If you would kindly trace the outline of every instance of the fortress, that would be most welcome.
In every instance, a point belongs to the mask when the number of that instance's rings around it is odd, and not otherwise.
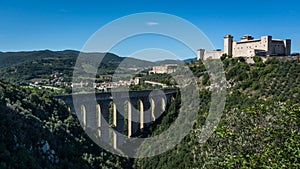
[[[224,54],[234,57],[242,57],[265,56],[286,56],[290,55],[291,51],[291,40],[289,39],[284,40],[278,39],[272,39],[272,36],[263,36],[259,39],[254,39],[252,36],[248,35],[243,36],[240,41],[234,41],[234,37],[229,34],[224,37],[224,51],[218,50],[211,51],[207,51],[204,49],[199,49],[197,55],[198,53],[198,60],[201,59],[215,59],[219,58]]]

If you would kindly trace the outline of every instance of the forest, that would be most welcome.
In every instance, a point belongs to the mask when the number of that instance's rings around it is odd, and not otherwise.
[[[192,61],[187,64],[198,80],[201,103],[196,122],[193,128],[185,138],[173,149],[157,156],[137,159],[127,158],[114,155],[104,150],[91,141],[83,131],[75,114],[69,113],[64,102],[53,98],[55,94],[50,89],[24,88],[17,83],[13,83],[16,79],[5,80],[5,78],[0,81],[0,168],[46,168],[50,169],[59,168],[127,168],[141,169],[156,168],[166,169],[173,168],[293,168],[300,168],[300,79],[299,75],[300,69],[300,60],[283,61],[275,58],[269,58],[264,62],[260,57],[254,57],[255,64],[247,64],[243,58],[232,58],[224,56],[222,59],[228,84],[225,109],[219,123],[215,128],[214,132],[204,144],[199,141],[201,130],[209,111],[211,92],[208,87],[210,83],[209,76],[202,61]],[[181,100],[177,97],[170,105],[161,118],[156,121],[138,134],[137,137],[149,137],[160,133],[168,128],[176,119]],[[153,75],[145,79],[163,81],[165,77],[169,82],[173,79],[166,75]]]

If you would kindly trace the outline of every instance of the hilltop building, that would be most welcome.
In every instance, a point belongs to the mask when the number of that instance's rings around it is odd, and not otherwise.
[[[211,51],[207,51],[203,49],[199,49],[198,52],[198,59],[209,59],[207,58],[215,59],[219,58],[224,54],[231,55],[229,56],[236,57],[243,57],[264,56],[286,56],[290,55],[291,51],[291,40],[289,39],[284,40],[278,39],[272,39],[272,36],[263,36],[259,39],[254,39],[252,36],[248,35],[243,36],[240,41],[234,41],[234,37],[229,34],[224,37],[224,51],[218,50]]]
[[[154,66],[150,72],[149,70],[149,74],[162,74],[166,73],[167,74],[174,73],[176,70],[178,66],[177,64],[166,64],[164,65],[158,66]]]

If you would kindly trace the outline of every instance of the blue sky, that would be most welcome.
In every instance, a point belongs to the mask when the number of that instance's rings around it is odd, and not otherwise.
[[[102,1],[98,0],[92,1],[87,0],[83,1],[74,0],[70,1],[42,0],[0,0],[0,51],[14,51],[41,50],[45,49],[56,50],[60,50],[71,49],[80,50],[91,35],[104,25],[114,20],[126,15],[143,12],[160,12],[167,13],[181,17],[192,23],[205,33],[212,42],[216,48],[223,48],[223,36],[229,33],[233,35],[237,41],[243,34],[250,34],[255,37],[259,37],[265,35],[271,35],[275,38],[292,39],[292,51],[296,52],[300,51],[300,2],[288,0],[284,1],[271,0],[233,1],[205,1],[161,0],[118,0]],[[126,51],[119,53],[126,55]]]

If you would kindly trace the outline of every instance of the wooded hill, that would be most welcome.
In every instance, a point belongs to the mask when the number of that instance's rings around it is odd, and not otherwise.
[[[173,149],[155,157],[140,159],[133,159],[118,157],[107,152],[98,147],[85,135],[74,114],[69,114],[63,102],[52,99],[53,93],[47,90],[29,89],[0,81],[0,168],[163,168],[167,169],[172,168],[291,168],[300,168],[300,79],[299,75],[300,69],[300,62],[296,60],[284,62],[280,61],[275,58],[270,58],[264,63],[260,58],[255,58],[255,64],[246,64],[242,58],[222,58],[226,74],[227,81],[231,82],[227,92],[226,106],[221,119],[213,134],[205,143],[199,143],[199,136],[209,110],[211,91],[205,88],[210,85],[209,77],[201,61],[193,61],[187,64],[199,80],[201,104],[196,123],[192,131]],[[138,135],[144,137],[158,134],[168,128],[176,118],[181,100],[177,98],[163,116]]]
[[[77,58],[80,52],[68,50],[64,51],[52,51],[47,50],[43,51],[21,52],[14,52],[0,53],[0,77],[5,81],[18,84],[31,82],[32,79],[42,79],[49,80],[51,74],[59,74],[63,78],[65,82],[70,82],[73,74],[74,67],[76,63]],[[133,58],[121,57],[111,53],[82,53],[80,54],[84,55],[88,57],[101,59],[101,64],[99,65],[97,75],[106,74],[113,74],[116,68],[121,64],[121,67],[124,68],[124,74],[131,70],[128,68],[134,69],[151,68],[155,63],[150,62]],[[81,63],[79,69],[85,69],[90,66],[86,63]]]

